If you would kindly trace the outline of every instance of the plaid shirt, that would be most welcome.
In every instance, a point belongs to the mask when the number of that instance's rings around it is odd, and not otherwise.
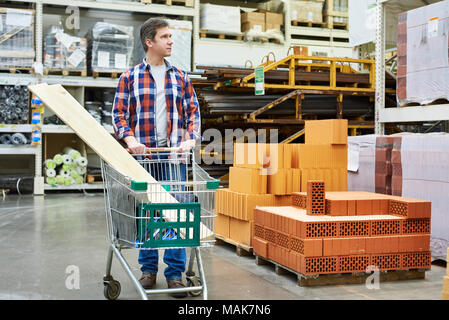
[[[120,140],[127,136],[135,136],[136,140],[148,147],[157,147],[155,102],[156,98],[156,90],[155,81],[151,73],[150,65],[144,59],[142,63],[124,72],[120,77],[116,91],[112,113],[114,130],[116,138]],[[200,115],[197,97],[187,73],[173,66],[165,59],[167,69],[165,81],[165,88],[167,112],[167,147],[177,147],[186,139],[195,139],[200,138]]]

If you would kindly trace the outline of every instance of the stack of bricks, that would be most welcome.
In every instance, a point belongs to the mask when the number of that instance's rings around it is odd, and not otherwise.
[[[442,297],[443,300],[449,300],[449,263],[446,268],[446,274],[443,278],[443,282]],[[447,248],[447,249],[446,264],[449,258],[449,248]]]
[[[397,137],[380,136],[376,138],[375,161],[375,192],[377,193],[390,194],[400,196],[402,195],[402,175],[401,152],[401,147],[402,137]]]
[[[306,275],[313,275],[339,273],[355,273],[366,272],[369,266],[376,266],[379,271],[421,269],[430,269],[431,256],[430,249],[430,221],[431,205],[428,201],[364,192],[325,192],[322,181],[308,181],[309,191],[292,194],[292,207],[257,207],[254,211],[254,232],[253,247],[256,254],[262,257],[276,262],[296,272]]]
[[[234,163],[229,172],[229,188],[218,190],[215,197],[217,218],[215,234],[248,246],[252,246],[252,236],[253,210],[256,206],[291,206],[291,193],[305,191],[308,183],[302,178],[324,180],[331,191],[347,191],[347,120],[318,120],[316,121],[306,121],[305,126],[306,144],[274,144],[252,143],[235,143],[234,148]]]
[[[305,144],[299,144],[299,167],[301,170],[301,191],[307,191],[307,181],[312,180],[323,180],[328,191],[347,191],[347,132],[348,124],[347,120],[315,120],[315,121],[305,121]]]

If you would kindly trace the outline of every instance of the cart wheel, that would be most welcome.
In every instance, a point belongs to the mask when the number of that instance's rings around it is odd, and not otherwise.
[[[104,295],[106,299],[111,300],[116,300],[119,296],[121,291],[121,287],[120,282],[115,280],[110,280],[112,281],[106,282],[104,284]]]
[[[187,286],[189,287],[202,286],[202,283],[200,278],[198,277],[190,277],[186,279],[187,281]],[[195,297],[200,295],[202,294],[202,290],[197,290],[199,291],[190,291],[189,293],[190,295]]]

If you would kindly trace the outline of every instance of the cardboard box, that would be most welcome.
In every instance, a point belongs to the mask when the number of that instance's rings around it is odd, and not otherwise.
[[[277,24],[270,24],[266,23],[265,26],[266,31],[270,30],[274,30],[281,31],[281,25]]]
[[[246,23],[242,23],[242,32],[252,31],[259,32],[264,32],[266,31],[265,24],[261,24],[257,22],[244,22]]]
[[[265,24],[268,25],[278,25],[280,26],[284,24],[284,17],[282,13],[266,12],[265,13]]]
[[[254,12],[245,12],[241,13],[241,21],[242,23],[251,22],[256,23],[265,24],[265,14],[266,13],[253,11]]]
[[[265,32],[265,15],[264,13],[256,12],[245,12],[241,14],[242,32],[253,30],[259,32]]]

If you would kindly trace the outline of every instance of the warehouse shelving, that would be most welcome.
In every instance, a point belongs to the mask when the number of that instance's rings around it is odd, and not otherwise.
[[[96,184],[82,183],[84,184],[73,185],[69,186],[61,185],[53,186],[55,185],[44,184],[43,188],[48,191],[55,190],[100,190],[104,189],[104,185],[102,183]]]
[[[449,120],[449,104],[444,104],[424,106],[415,106],[392,108],[385,108],[385,64],[380,63],[376,65],[376,87],[375,110],[375,134],[382,135],[385,131],[385,123],[427,122],[432,121]],[[376,17],[376,61],[385,61],[385,15],[389,5],[402,6],[404,4],[397,0],[376,0]],[[434,3],[436,1],[408,1],[404,3],[408,6],[403,11],[411,10],[413,6],[417,8],[426,4]]]
[[[13,154],[18,155],[34,155],[38,152],[38,148],[34,146],[28,145],[3,145],[1,146],[0,147],[0,155],[9,155]]]
[[[248,53],[263,56],[271,52],[275,52],[276,58],[280,59],[286,55],[291,45],[304,45],[329,48],[333,46],[350,50],[346,40],[348,36],[347,30],[291,26],[290,1],[284,1],[284,32],[285,40],[284,44],[249,42],[229,40],[199,38],[200,24],[200,0],[194,0],[194,7],[176,6],[169,6],[162,4],[145,4],[140,2],[103,0],[92,1],[80,0],[9,0],[1,4],[6,7],[10,3],[16,6],[32,4],[35,10],[35,29],[36,63],[42,63],[43,49],[43,34],[44,14],[49,10],[60,10],[62,16],[64,7],[77,7],[81,9],[92,9],[103,14],[109,12],[163,15],[169,18],[182,16],[192,21],[192,68],[195,72],[200,50],[205,47],[213,51],[220,50],[227,48],[235,49],[251,47]],[[86,77],[32,74],[18,74],[0,73],[0,85],[29,85],[34,83],[43,82],[50,84],[60,84],[75,92],[79,101],[84,99],[84,88],[115,88],[119,79],[99,77]],[[30,151],[8,148],[3,150],[4,154],[18,152],[35,156],[35,175],[34,194],[43,194],[45,190],[54,190],[44,183],[41,170],[42,166],[42,146],[30,147]],[[52,133],[65,134],[74,133],[68,126],[51,125],[42,125],[42,134]],[[17,127],[7,126],[0,127],[0,132],[11,132],[13,128],[20,128],[21,132],[31,132],[31,125],[22,125]],[[304,40],[291,38],[301,34],[310,37],[320,37],[321,41],[310,39]],[[233,5],[237,4],[243,7],[249,5],[244,1],[232,1]],[[63,188],[66,189],[79,189],[77,185]],[[113,133],[112,127],[108,126],[107,131]],[[259,58],[253,61],[257,66]],[[332,41],[338,38],[344,41]],[[246,61],[238,61],[242,64]],[[326,38],[330,41],[322,40]]]

